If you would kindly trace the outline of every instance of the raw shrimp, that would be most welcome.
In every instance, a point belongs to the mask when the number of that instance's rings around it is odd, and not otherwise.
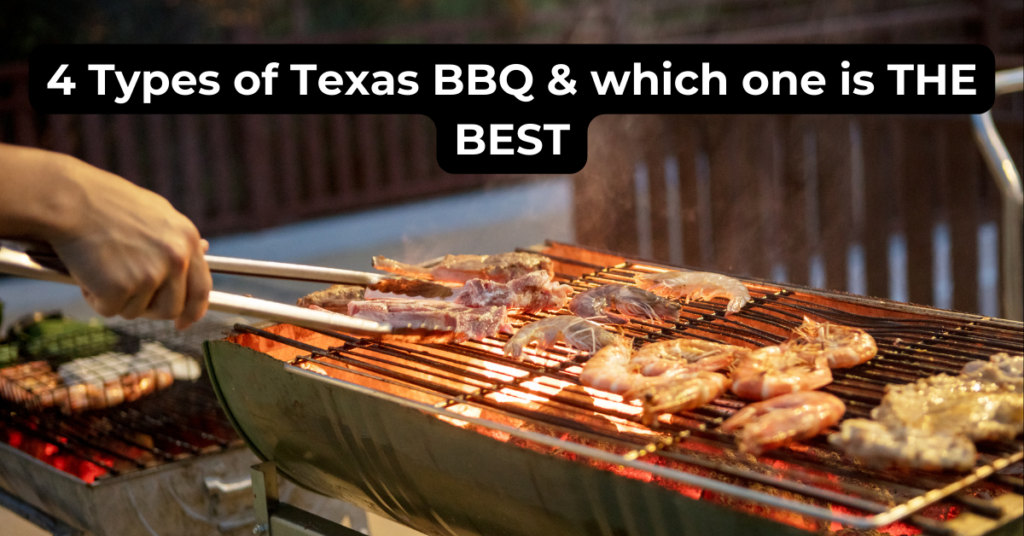
[[[492,255],[447,255],[431,268],[403,263],[381,256],[373,256],[373,265],[376,269],[418,278],[430,278],[437,281],[462,284],[471,279],[482,279],[505,283],[535,271],[542,270],[554,275],[552,260],[544,256],[525,252],[511,252]]]
[[[632,362],[633,354],[631,341],[621,336],[614,343],[604,347],[585,364],[580,379],[583,385],[622,395],[625,400],[640,398],[643,402],[644,412],[641,421],[646,425],[651,424],[659,413],[681,411],[701,406],[720,396],[729,387],[729,380],[723,375],[690,366],[683,366],[669,370],[661,375],[652,377],[644,376],[639,372],[640,366]]]
[[[832,374],[825,356],[820,356],[810,363],[786,345],[777,346],[767,346],[754,351],[746,358],[739,361],[731,373],[733,393],[742,398],[754,400],[763,400],[793,392],[814,390],[832,382]]]
[[[621,314],[637,317],[645,317],[652,320],[661,319],[671,321],[679,320],[680,305],[642,289],[621,284],[608,284],[588,290],[576,295],[569,304],[570,311],[580,317],[600,322],[624,324],[629,320],[623,316],[608,312],[613,308]]]
[[[814,391],[792,393],[748,405],[739,411],[721,425],[721,430],[728,431],[743,428],[737,438],[741,451],[759,455],[766,451],[818,435],[837,423],[846,411],[845,404],[838,398],[830,394]]]
[[[704,370],[684,369],[675,369],[635,387],[623,395],[624,399],[640,398],[643,403],[643,413],[641,421],[644,425],[651,425],[659,414],[690,410],[707,404],[722,395],[730,387],[730,380],[725,375]]]
[[[831,368],[848,368],[865,362],[876,356],[877,348],[874,338],[860,329],[823,322],[818,323],[805,316],[803,324],[794,330],[798,337],[787,342],[792,350],[800,354],[809,362],[823,355]]]
[[[535,341],[540,349],[551,349],[558,341],[563,341],[574,348],[591,353],[596,352],[616,339],[616,335],[609,332],[597,324],[574,316],[565,315],[546,318],[526,325],[519,329],[515,335],[511,337],[504,347],[504,354],[517,359],[525,348]]]
[[[643,274],[636,274],[635,279],[637,286],[667,298],[685,298],[687,304],[692,300],[709,300],[716,297],[722,297],[729,300],[726,310],[726,314],[738,312],[747,303],[751,301],[751,297],[745,285],[737,279],[714,273],[702,272],[687,272],[672,271],[663,273]]]
[[[632,363],[640,367],[640,373],[648,377],[662,374],[670,369],[687,366],[709,371],[721,370],[729,367],[738,359],[746,358],[751,351],[742,347],[706,341],[698,339],[672,339],[643,345],[633,356]]]

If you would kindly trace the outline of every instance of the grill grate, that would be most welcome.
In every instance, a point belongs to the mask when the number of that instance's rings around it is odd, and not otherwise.
[[[430,411],[455,425],[467,427],[503,439],[557,455],[581,454],[608,463],[606,468],[631,476],[655,475],[682,492],[714,501],[708,490],[721,490],[737,499],[774,506],[860,528],[878,527],[903,519],[929,532],[942,533],[948,530],[937,521],[964,509],[998,519],[1003,509],[982,498],[1021,489],[1019,479],[1004,476],[983,480],[1024,457],[1024,444],[1019,438],[1011,444],[981,444],[977,469],[968,476],[869,470],[846,460],[821,436],[789,448],[777,449],[757,458],[737,452],[732,435],[717,431],[717,425],[747,403],[728,394],[703,407],[660,418],[653,429],[639,424],[639,406],[623,403],[621,398],[579,385],[577,355],[562,346],[550,351],[527,350],[524,362],[505,358],[501,350],[508,336],[459,344],[425,345],[386,343],[323,332],[346,342],[342,347],[318,348],[263,330],[240,325],[235,328],[310,352],[289,366],[376,388],[431,407]],[[903,383],[940,373],[958,374],[964,363],[1002,351],[1020,351],[1024,332],[1019,325],[979,318],[930,317],[908,311],[882,309],[848,300],[748,282],[753,301],[738,314],[724,316],[725,300],[684,304],[679,323],[632,321],[622,328],[638,344],[683,336],[752,347],[781,342],[807,317],[863,328],[878,341],[879,357],[855,368],[834,371],[834,382],[823,389],[843,399],[849,409],[845,418],[864,417],[878,404],[887,383]],[[579,291],[606,283],[632,282],[634,275],[659,269],[652,265],[625,263],[607,267],[552,255],[561,278]],[[548,315],[511,315],[517,327]],[[516,429],[555,438],[555,442],[537,441],[537,435],[517,433]],[[594,455],[593,446],[613,456]],[[725,482],[726,488],[707,485],[713,481]],[[574,278],[565,274],[591,271]]]
[[[21,405],[0,399],[0,440],[87,482],[124,475],[170,462],[243,445],[219,404],[205,372],[197,381],[178,381],[158,394],[103,410],[66,415],[53,408],[46,411],[27,411]],[[134,321],[117,325],[116,330],[147,340],[157,340],[176,351],[195,357],[202,364],[201,342],[223,334],[223,326],[204,323],[183,332],[176,332],[168,322]]]

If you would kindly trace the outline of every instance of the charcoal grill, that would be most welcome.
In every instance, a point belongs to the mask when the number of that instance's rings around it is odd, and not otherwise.
[[[248,477],[250,465],[258,461],[241,442],[221,408],[206,376],[195,381],[179,381],[165,390],[133,402],[70,416],[55,409],[34,411],[0,398],[0,505],[12,509],[54,533],[123,536],[139,534],[182,535],[250,535],[254,517]],[[201,358],[201,341],[224,335],[225,325],[206,321],[184,332],[177,332],[168,322],[134,321],[121,324],[116,330],[133,337],[158,341],[178,351]],[[305,508],[340,520],[344,514],[337,503],[291,487],[282,488],[283,496]],[[352,523],[364,528],[366,522],[360,517]],[[361,516],[352,508],[352,517]]]
[[[562,347],[546,352],[529,349],[523,362],[503,357],[501,349],[508,336],[459,344],[427,345],[382,342],[282,325],[261,329],[238,324],[233,338],[206,342],[207,364],[216,393],[242,438],[256,454],[290,480],[325,495],[342,498],[429,534],[581,534],[610,535],[844,533],[875,530],[891,534],[954,534],[1021,533],[1023,505],[1021,471],[1024,442],[979,445],[978,466],[966,475],[872,470],[834,450],[823,436],[755,458],[737,451],[733,437],[717,430],[718,425],[746,403],[727,395],[697,410],[661,416],[652,428],[639,424],[641,408],[608,394],[579,385],[576,355]],[[834,382],[823,389],[843,399],[849,409],[845,418],[866,417],[881,398],[885,384],[908,382],[939,373],[957,374],[964,364],[1000,352],[1022,352],[1024,329],[1022,323],[747,279],[753,300],[738,314],[724,316],[725,300],[684,304],[678,323],[632,321],[623,329],[639,343],[683,336],[755,347],[783,341],[805,316],[866,329],[878,342],[879,356],[866,364],[834,372]],[[540,251],[554,259],[556,275],[579,291],[609,282],[631,282],[635,274],[660,269],[659,265],[582,247],[550,242]],[[539,317],[519,315],[513,319],[518,326]]]

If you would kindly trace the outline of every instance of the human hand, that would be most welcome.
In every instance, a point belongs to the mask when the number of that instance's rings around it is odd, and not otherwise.
[[[208,246],[190,220],[175,210],[167,200],[124,179],[69,156],[40,150],[0,144],[0,222],[0,236],[30,238],[48,241],[82,289],[85,300],[103,316],[119,315],[129,319],[140,317],[174,320],[180,330],[202,318],[207,308],[212,281],[204,255]]]
[[[184,329],[201,318],[206,312],[212,281],[204,255],[208,246],[190,220],[175,210],[167,200],[128,181],[77,160],[66,164],[65,171],[70,180],[81,185],[82,200],[76,224],[72,230],[50,239],[52,246],[81,287],[86,301],[103,316],[119,315],[127,319],[140,317],[175,320],[177,329]]]

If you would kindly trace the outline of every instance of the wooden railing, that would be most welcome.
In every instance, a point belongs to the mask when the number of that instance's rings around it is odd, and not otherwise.
[[[967,116],[602,116],[592,124],[588,165],[576,179],[576,232],[580,242],[659,261],[925,304],[998,315],[998,224],[1001,206],[998,190],[981,160]],[[1021,119],[1010,116],[996,122],[1019,167],[1024,149]]]

